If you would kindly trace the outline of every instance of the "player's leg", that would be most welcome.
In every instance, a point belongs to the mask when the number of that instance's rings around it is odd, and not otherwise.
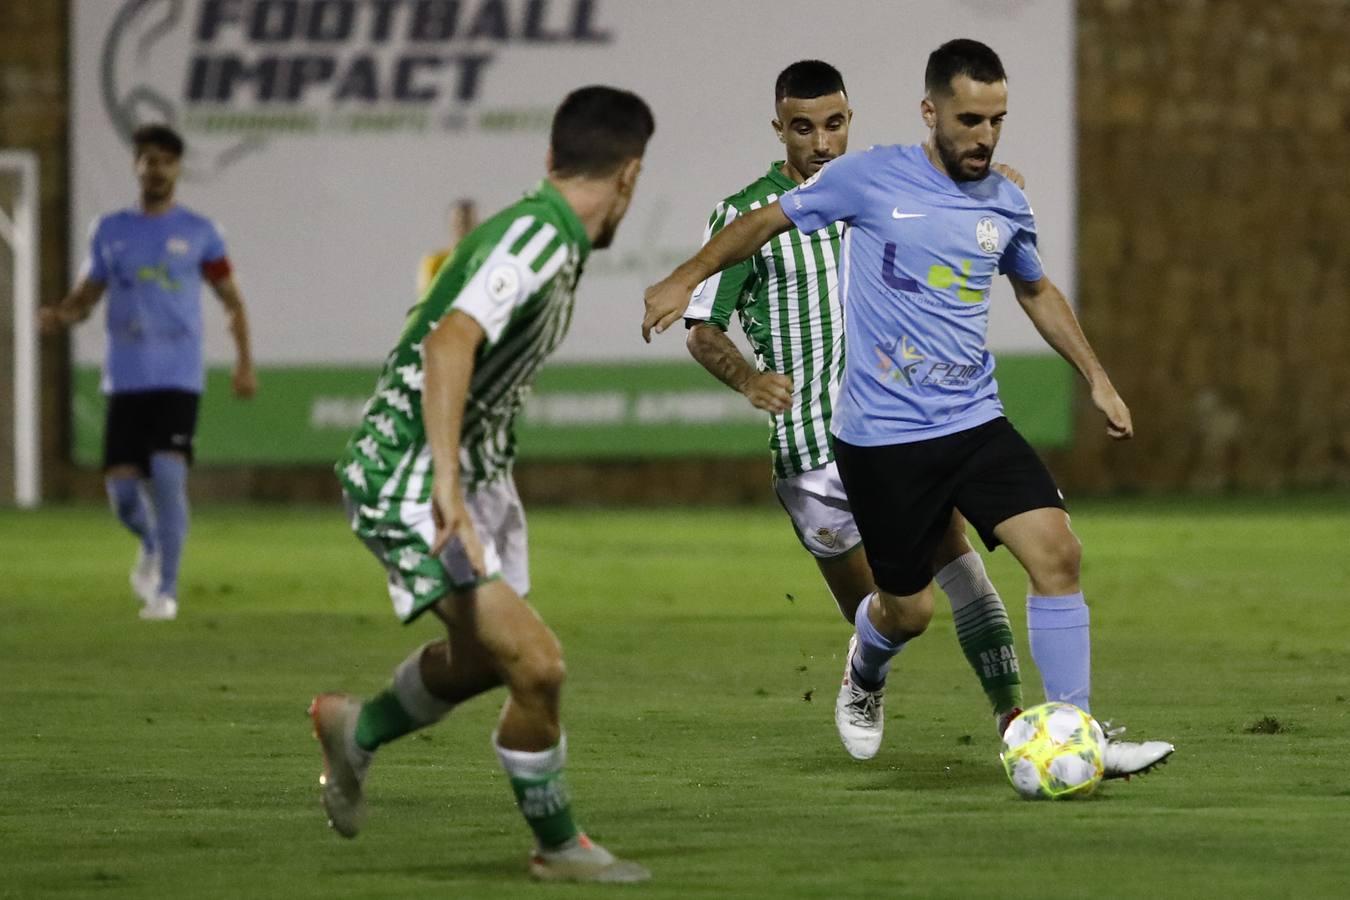
[[[858,605],[843,680],[836,702],[836,723],[844,746],[857,759],[871,758],[879,749],[884,722],[883,690],[892,661],[908,641],[923,633],[932,617],[931,565],[934,553],[952,515],[945,477],[941,471],[942,454],[914,445],[859,447],[835,440],[836,459],[877,588]]]
[[[570,798],[563,781],[567,744],[560,720],[561,687],[565,672],[561,645],[548,627],[524,599],[529,590],[527,527],[524,510],[512,479],[507,477],[478,490],[475,504],[480,531],[499,550],[502,580],[478,588],[494,597],[492,609],[475,611],[475,636],[500,673],[509,691],[493,740],[501,764],[508,774],[519,808],[537,839],[530,863],[531,874],[540,880],[641,881],[650,877],[645,867],[614,857],[607,849],[593,842],[574,824]]]
[[[996,727],[1000,735],[1022,707],[1021,679],[1012,632],[1005,605],[988,576],[981,556],[971,545],[966,535],[966,520],[957,512],[953,512],[950,525],[937,549],[934,560],[935,579],[949,599],[958,640],[965,656],[977,676],[994,712]]]
[[[1072,531],[1060,492],[1037,454],[1005,419],[989,424],[983,443],[967,467],[969,475],[958,491],[957,503],[991,549],[1004,542],[1028,574],[1028,632],[1032,657],[1040,673],[1047,700],[1068,702],[1090,711],[1091,663],[1089,613],[1080,584],[1081,544]],[[1108,777],[1122,777],[1146,771],[1172,754],[1172,745],[1156,741],[1136,743],[1111,740],[1106,755]]]
[[[148,466],[148,451],[144,444],[144,430],[140,423],[140,394],[113,394],[108,395],[105,420],[103,456],[105,487],[111,508],[120,523],[139,540],[137,557],[130,574],[130,584],[144,605],[153,602],[157,595],[159,580],[159,563],[153,515],[145,494],[143,482]]]
[[[831,462],[823,467],[793,476],[774,478],[775,493],[789,517],[800,543],[813,556],[842,616],[852,625],[859,603],[875,590],[872,574],[862,549],[861,540],[836,464]]]
[[[183,391],[156,391],[148,394],[149,486],[154,505],[155,532],[160,568],[157,598],[142,611],[143,618],[172,619],[177,614],[178,580],[181,559],[189,527],[189,508],[187,490],[188,471],[192,456],[199,398],[197,394]]]

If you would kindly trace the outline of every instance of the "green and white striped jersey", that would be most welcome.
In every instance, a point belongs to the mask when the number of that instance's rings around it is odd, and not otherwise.
[[[461,242],[408,315],[401,337],[388,357],[360,424],[335,467],[342,485],[351,497],[370,504],[380,500],[427,501],[432,487],[432,460],[422,415],[423,341],[436,324],[453,309],[469,315],[482,326],[487,336],[477,352],[460,434],[461,479],[467,489],[488,483],[509,474],[515,455],[514,423],[540,366],[563,339],[571,322],[576,284],[591,246],[581,221],[557,190],[546,180],[521,200],[486,221]]]
[[[753,347],[758,368],[792,377],[794,388],[793,404],[788,411],[772,417],[771,448],[776,476],[785,478],[824,466],[834,458],[828,438],[832,405],[844,372],[844,327],[837,289],[837,261],[843,224],[837,222],[811,235],[793,229],[771,240],[753,257],[710,278],[695,289],[685,318],[727,328],[733,311],[738,314],[743,329]],[[705,242],[741,215],[770,204],[797,185],[781,171],[782,162],[774,162],[765,175],[717,205],[705,232]]]

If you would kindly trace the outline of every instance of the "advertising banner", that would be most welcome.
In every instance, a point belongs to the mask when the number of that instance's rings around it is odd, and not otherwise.
[[[520,435],[524,457],[767,454],[767,420],[690,360],[679,328],[648,346],[639,337],[642,289],[696,249],[714,204],[756,178],[783,154],[772,129],[774,77],[789,62],[823,58],[842,70],[854,112],[850,148],[923,140],[919,111],[927,53],[953,36],[981,39],[999,51],[1009,75],[1010,109],[997,158],[1022,169],[1037,214],[1041,252],[1050,275],[1072,296],[1074,268],[1073,4],[1067,0],[890,0],[734,0],[72,0],[72,276],[87,253],[89,225],[98,215],[136,203],[129,134],[145,121],[169,122],[189,143],[177,199],[221,227],[251,318],[261,390],[253,401],[235,400],[227,389],[232,347],[218,303],[206,292],[208,383],[198,451],[204,462],[326,462],[344,443],[413,302],[418,260],[447,243],[447,211],[458,198],[472,198],[484,216],[511,202],[543,176],[551,110],[574,87],[602,82],[635,90],[651,104],[658,122],[634,203],[612,249],[592,255],[581,284],[571,332],[537,384]],[[1071,372],[1045,347],[1003,283],[996,290],[990,338],[1010,414],[1029,437],[1045,445],[1068,437]],[[97,372],[105,350],[100,312],[76,333],[75,426],[77,459],[97,462],[102,415]]]

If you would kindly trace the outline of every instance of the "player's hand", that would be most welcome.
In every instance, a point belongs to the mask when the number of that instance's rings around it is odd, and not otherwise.
[[[1111,384],[1107,383],[1092,388],[1092,402],[1107,417],[1107,432],[1110,437],[1117,440],[1125,440],[1133,437],[1133,428],[1131,415],[1127,406]]]
[[[431,548],[431,555],[438,556],[453,541],[458,541],[469,561],[475,577],[482,577],[486,571],[483,548],[464,503],[463,496],[458,484],[457,478],[437,477],[433,487],[432,506],[435,533]]]
[[[792,399],[793,383],[790,377],[772,371],[754,373],[741,387],[741,392],[756,408],[775,414],[783,413],[790,407]]]
[[[669,277],[647,288],[644,295],[645,312],[642,327],[643,340],[650,343],[652,331],[661,334],[672,324],[680,319],[688,308],[692,294],[692,288]]]
[[[1002,163],[997,163],[993,165],[994,170],[1001,174],[1006,178],[1011,181],[1020,189],[1025,189],[1025,180],[1023,176],[1017,169]]]
[[[244,399],[252,398],[256,393],[257,389],[256,374],[252,366],[236,366],[232,376],[232,388],[235,396]]]
[[[39,327],[42,334],[50,335],[59,333],[76,321],[66,309],[59,305],[48,305],[39,307]]]

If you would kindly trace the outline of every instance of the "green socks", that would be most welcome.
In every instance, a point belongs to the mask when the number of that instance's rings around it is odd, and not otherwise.
[[[958,640],[995,713],[1002,713],[1022,705],[1021,678],[1011,629],[1005,606],[988,577],[979,553],[971,551],[950,563],[937,574],[937,581],[951,602]]]
[[[395,669],[392,685],[362,705],[355,731],[355,741],[363,750],[371,751],[404,735],[437,722],[453,708],[453,704],[432,695],[425,685],[421,675],[421,659],[424,653],[446,653],[444,640],[429,643],[415,651]]]
[[[572,817],[571,800],[563,779],[562,771],[566,754],[565,735],[552,749],[536,752],[515,750],[501,747],[494,733],[493,742],[500,761],[508,776],[520,810],[542,849],[552,849],[567,843],[578,836],[580,832]]]

